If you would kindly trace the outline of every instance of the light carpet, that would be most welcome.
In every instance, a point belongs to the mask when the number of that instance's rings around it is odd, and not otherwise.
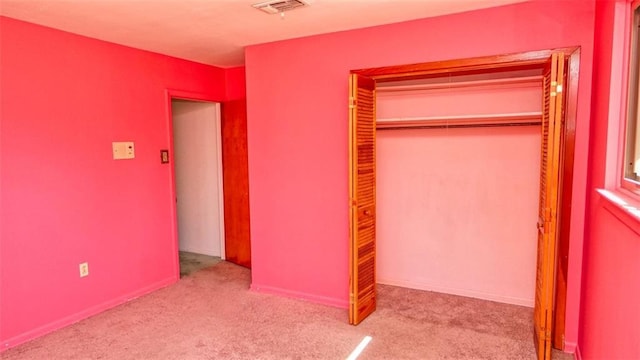
[[[450,295],[379,285],[378,310],[358,326],[347,325],[347,310],[249,291],[250,270],[223,261],[213,266],[183,278],[177,283],[2,353],[3,360],[34,359],[346,359],[366,335],[373,338],[358,359],[535,359],[531,325],[532,309]],[[556,358],[571,358],[570,355],[555,352]]]

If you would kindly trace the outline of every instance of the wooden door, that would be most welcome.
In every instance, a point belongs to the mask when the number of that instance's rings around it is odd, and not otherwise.
[[[564,342],[566,314],[567,280],[568,276],[569,244],[571,232],[570,223],[572,206],[574,157],[575,153],[575,135],[577,112],[577,98],[578,86],[577,77],[571,77],[570,74],[575,73],[579,67],[580,52],[577,50],[568,56],[566,74],[564,95],[565,99],[561,145],[561,157],[560,162],[561,166],[560,187],[558,215],[558,231],[556,271],[556,280],[554,314],[553,343],[554,348],[564,350]]]
[[[225,257],[227,261],[250,268],[251,262],[249,204],[248,163],[247,140],[247,130],[246,99],[241,99],[222,103],[222,149],[223,171],[224,218],[225,232]]]
[[[349,323],[355,325],[359,323],[376,309],[375,243],[376,218],[375,203],[375,125],[376,121],[375,112],[375,80],[356,74],[352,74],[350,78],[349,87],[350,96],[349,101],[349,179],[350,215],[350,288]]]
[[[550,359],[553,322],[553,293],[555,276],[554,272],[556,257],[556,243],[558,231],[558,196],[560,168],[560,154],[564,100],[565,57],[563,53],[553,53],[549,62],[544,68],[543,93],[543,107],[542,130],[539,211],[537,251],[537,261],[534,318],[534,336],[538,359]]]

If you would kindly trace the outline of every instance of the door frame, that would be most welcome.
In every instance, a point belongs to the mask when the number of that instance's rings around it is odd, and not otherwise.
[[[222,155],[222,118],[221,111],[222,101],[211,98],[204,94],[170,89],[166,89],[165,93],[167,130],[169,149],[169,164],[171,168],[170,185],[169,183],[170,192],[169,203],[170,201],[171,221],[172,250],[174,254],[174,274],[177,280],[180,278],[179,244],[177,214],[177,199],[176,176],[174,157],[175,152],[174,145],[174,134],[172,104],[172,100],[184,100],[196,102],[202,102],[214,104],[216,108],[216,116],[214,120],[216,132],[217,148],[218,192],[219,194],[218,201],[220,248],[220,258],[225,261],[225,238],[224,205],[223,170]]]
[[[513,70],[542,68],[549,60],[553,53],[564,53],[569,67],[566,72],[567,80],[566,95],[564,125],[562,130],[564,134],[568,130],[575,131],[577,119],[575,108],[577,103],[577,86],[579,71],[580,47],[563,48],[481,57],[382,67],[353,70],[349,73],[364,76],[373,79],[376,83],[393,81],[422,79],[449,74],[464,74],[485,73],[507,69]],[[560,312],[560,314],[554,314],[554,320],[557,315],[564,321],[565,303],[557,304],[554,298],[566,298],[567,282],[558,284],[558,277],[554,274],[553,283],[554,301],[552,307],[554,312]],[[564,170],[568,170],[572,174],[573,169],[566,169],[565,166],[573,166],[573,158],[565,159],[564,149],[566,144],[562,143],[560,157],[563,162],[559,171],[559,191],[562,191]],[[569,230],[562,234],[558,230],[556,240],[556,247],[559,242],[565,242],[568,247],[569,237]],[[558,199],[557,210],[563,210],[562,202],[567,201],[571,202],[571,194],[565,194]],[[551,337],[564,337],[564,323],[557,329],[563,334],[555,334]],[[557,275],[558,267],[558,262],[553,260],[553,273]],[[569,226],[568,218],[558,224],[564,227]],[[349,271],[351,276],[353,261],[350,257]],[[354,252],[352,239],[350,239],[350,253]],[[354,199],[349,199],[350,209],[354,203]],[[553,322],[550,326],[552,330],[557,330]],[[351,216],[350,214],[349,227],[353,227]],[[350,297],[352,297],[353,290],[350,283]],[[570,160],[567,164],[563,160]]]

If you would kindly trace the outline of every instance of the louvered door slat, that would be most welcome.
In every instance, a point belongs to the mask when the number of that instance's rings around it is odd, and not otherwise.
[[[358,324],[376,309],[375,243],[375,82],[371,79],[353,74],[350,78],[350,105],[349,149],[350,153],[349,168],[350,222],[350,294],[349,323]]]
[[[543,92],[543,104],[540,181],[537,252],[536,285],[534,311],[534,340],[539,360],[550,359],[551,353],[551,332],[553,313],[554,266],[557,234],[557,218],[559,178],[560,174],[559,166],[564,98],[563,86],[565,75],[565,59],[563,53],[554,53],[544,71]]]

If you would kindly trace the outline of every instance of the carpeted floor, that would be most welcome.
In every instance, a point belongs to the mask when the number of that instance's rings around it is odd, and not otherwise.
[[[179,252],[180,270],[180,277],[188,276],[189,275],[200,270],[210,267],[216,264],[221,261],[220,257],[209,256],[207,255],[189,252],[181,251]]]
[[[2,353],[3,360],[34,359],[334,359],[345,359],[367,335],[373,338],[358,359],[535,359],[531,327],[532,309],[449,295],[380,285],[378,310],[358,326],[348,326],[346,310],[249,291],[250,270],[225,262],[184,277],[178,283]],[[556,358],[571,359],[570,355],[555,352]]]

